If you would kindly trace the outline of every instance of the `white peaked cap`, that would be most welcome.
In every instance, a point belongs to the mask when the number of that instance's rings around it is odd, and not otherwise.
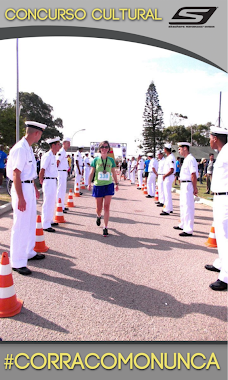
[[[180,142],[177,144],[179,147],[184,146],[191,146],[191,143],[187,142]]]
[[[49,144],[59,141],[60,141],[60,137],[54,137],[56,138],[48,139],[45,141]]]
[[[228,130],[223,128],[215,127],[216,126],[212,127],[211,128],[210,132],[212,135],[217,134],[221,134],[228,135]]]
[[[29,127],[40,130],[40,131],[44,131],[47,126],[48,125],[43,124],[33,121],[26,121],[25,123],[27,127]]]

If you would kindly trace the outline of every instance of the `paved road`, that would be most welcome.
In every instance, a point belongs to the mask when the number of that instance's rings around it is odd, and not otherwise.
[[[59,225],[55,234],[45,232],[45,242],[50,247],[45,259],[39,262],[31,262],[32,276],[25,277],[13,272],[14,283],[17,297],[23,300],[24,304],[20,314],[13,317],[0,320],[0,336],[5,340],[26,341],[101,341],[105,340],[176,341],[225,341],[227,337],[227,292],[213,292],[208,285],[217,279],[217,275],[204,269],[205,264],[212,263],[217,254],[217,250],[207,248],[204,244],[208,237],[212,223],[212,209],[204,205],[196,205],[195,230],[193,237],[181,238],[178,232],[172,228],[179,221],[179,196],[173,193],[174,211],[172,216],[159,216],[161,209],[156,207],[153,199],[148,199],[128,181],[121,181],[119,192],[112,199],[109,231],[111,235],[105,239],[102,235],[102,225],[98,228],[95,223],[95,201],[86,189],[82,197],[74,199],[76,206],[65,216],[67,223]],[[8,212],[0,217],[0,229],[1,235],[0,252],[9,251],[10,241],[10,229],[12,225],[12,212]],[[38,203],[38,214],[41,210],[42,199]],[[68,181],[68,189],[73,187],[73,181]]]

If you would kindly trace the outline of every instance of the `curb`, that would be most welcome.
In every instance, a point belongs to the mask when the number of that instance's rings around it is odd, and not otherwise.
[[[12,203],[10,202],[5,204],[1,206],[0,207],[0,216],[5,213],[11,211],[12,211]],[[42,188],[38,190],[41,195],[42,192]]]

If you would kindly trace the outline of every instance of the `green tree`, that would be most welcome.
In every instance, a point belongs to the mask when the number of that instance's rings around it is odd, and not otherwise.
[[[176,126],[171,126],[164,129],[163,134],[164,140],[171,143],[172,144],[176,144],[181,141],[191,142],[191,130],[190,130],[183,125],[174,125]]]
[[[162,148],[163,144],[163,112],[161,107],[159,103],[159,99],[157,91],[153,80],[150,84],[146,94],[146,100],[143,114],[143,118],[144,122],[142,136],[143,134],[143,146],[146,154],[151,150],[155,156],[156,152],[156,149]]]
[[[0,89],[0,144],[3,145],[5,151],[8,153],[9,149],[15,144],[16,140],[16,113],[15,106],[9,103],[3,98],[2,92]],[[20,119],[20,133],[21,135],[25,132],[24,124],[22,119]]]
[[[213,124],[210,122],[209,122],[205,124],[196,125],[198,124],[191,125],[187,127],[187,130],[191,132],[190,133],[192,136],[192,145],[199,146],[207,146],[209,145],[210,135],[210,129]]]
[[[61,118],[54,119],[52,114],[53,110],[52,106],[44,102],[41,97],[40,97],[34,93],[20,92],[19,97],[20,108],[21,110],[20,114],[24,120],[30,121],[34,121],[42,123],[47,125],[47,127],[43,132],[41,140],[38,142],[36,151],[42,149],[47,150],[49,145],[45,143],[46,139],[55,137],[59,136],[62,140],[63,134],[58,130],[63,128],[63,122]]]

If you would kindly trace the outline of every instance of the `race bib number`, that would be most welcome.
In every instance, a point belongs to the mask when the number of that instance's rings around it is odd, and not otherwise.
[[[111,180],[110,179],[110,174],[108,171],[107,173],[99,172],[98,175],[98,180],[107,181]]]

